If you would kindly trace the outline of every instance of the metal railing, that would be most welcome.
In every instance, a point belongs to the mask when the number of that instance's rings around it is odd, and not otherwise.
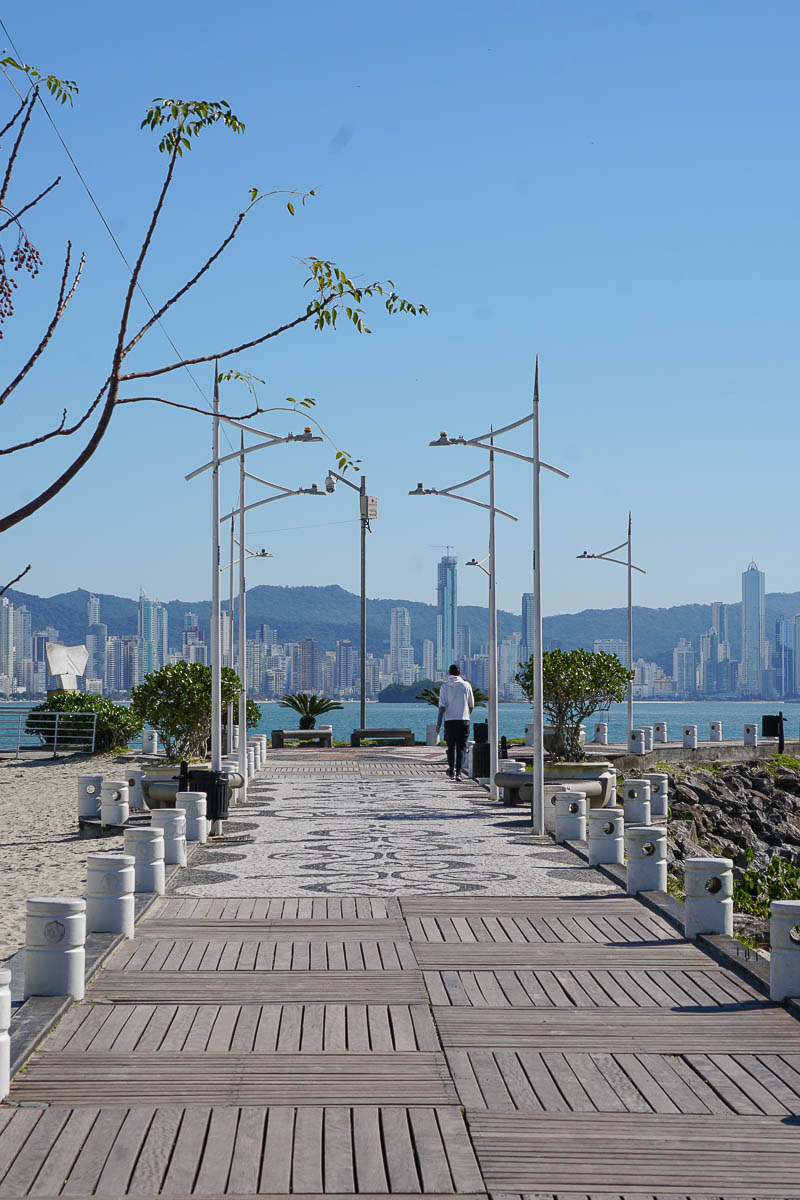
[[[17,756],[28,751],[45,751],[54,754],[84,751],[92,754],[95,750],[97,713],[54,712],[32,713],[33,706],[20,705],[10,709],[0,710],[0,754]]]

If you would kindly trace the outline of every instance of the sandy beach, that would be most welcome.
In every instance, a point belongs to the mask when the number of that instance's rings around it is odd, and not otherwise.
[[[4,961],[18,950],[24,942],[26,898],[36,896],[83,896],[86,888],[86,860],[89,853],[122,848],[122,837],[90,839],[79,837],[77,818],[77,779],[80,774],[94,773],[109,778],[124,778],[130,763],[121,764],[109,756],[76,755],[56,758],[42,757],[0,760],[0,846],[2,850],[2,868],[0,872],[0,961]]]

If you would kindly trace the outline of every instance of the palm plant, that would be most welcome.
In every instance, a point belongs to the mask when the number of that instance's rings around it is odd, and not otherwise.
[[[316,718],[330,711],[342,709],[342,705],[328,697],[321,695],[301,693],[285,694],[279,702],[280,706],[290,708],[300,714],[299,729],[315,729]]]
[[[423,688],[416,698],[423,701],[432,706],[438,708],[439,704],[439,695],[441,684]],[[488,699],[487,695],[478,687],[473,687],[473,694],[476,707],[480,707],[486,704]]]

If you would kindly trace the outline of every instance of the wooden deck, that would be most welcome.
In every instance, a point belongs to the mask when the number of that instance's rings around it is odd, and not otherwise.
[[[656,1200],[660,1197],[800,1200],[800,1023],[732,972],[718,965],[636,901],[622,896],[562,900],[453,895],[427,898],[331,897],[230,900],[164,899],[152,910],[18,1076],[0,1113],[0,1197],[104,1196],[111,1197],[379,1196],[511,1200]]]

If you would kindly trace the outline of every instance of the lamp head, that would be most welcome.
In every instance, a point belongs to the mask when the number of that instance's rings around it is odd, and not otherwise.
[[[451,444],[452,440],[447,435],[446,431],[442,431],[438,439],[430,442],[428,446],[446,446]]]
[[[466,566],[480,566],[481,564],[474,558],[465,563]]]
[[[422,496],[428,494],[428,491],[424,488],[422,483],[420,481],[417,485],[416,489],[409,491],[408,495],[415,495]]]

